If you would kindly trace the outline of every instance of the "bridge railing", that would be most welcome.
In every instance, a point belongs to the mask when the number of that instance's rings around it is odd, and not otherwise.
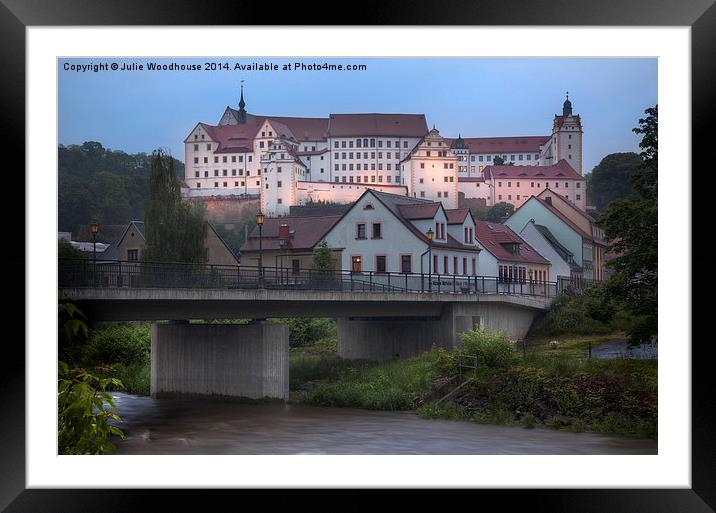
[[[408,292],[413,293],[470,294],[501,294],[555,298],[559,288],[556,282],[503,281],[496,277],[418,273],[407,273],[337,270],[318,271],[311,269],[294,269],[290,268],[173,263],[164,263],[129,261],[102,261],[59,259],[58,282],[60,288],[92,287],[97,288],[194,288],[239,289],[324,290],[382,293]]]

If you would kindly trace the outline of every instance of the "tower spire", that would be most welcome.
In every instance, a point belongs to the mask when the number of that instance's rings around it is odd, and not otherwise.
[[[241,84],[240,86],[241,90],[240,96],[238,116],[238,124],[246,124],[246,115],[245,106],[246,104],[244,100],[243,93],[243,87],[244,80],[240,80]]]
[[[569,94],[567,90],[566,95],[566,99],[564,103],[563,104],[563,117],[572,116],[572,105],[569,99]]]

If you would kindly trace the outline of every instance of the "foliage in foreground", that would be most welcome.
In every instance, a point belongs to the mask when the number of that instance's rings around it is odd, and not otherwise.
[[[121,419],[113,409],[115,405],[111,395],[106,391],[109,385],[122,389],[122,382],[115,378],[100,378],[81,369],[69,369],[66,363],[60,361],[58,368],[59,372],[58,389],[58,454],[110,454],[116,452],[116,447],[109,440],[112,435],[124,438],[124,432],[111,422],[119,423]]]
[[[106,454],[115,452],[115,447],[108,439],[113,435],[123,438],[124,433],[111,422],[119,423],[121,419],[113,409],[115,405],[111,396],[107,391],[109,386],[119,389],[123,388],[122,382],[114,377],[101,378],[92,374],[77,366],[72,368],[61,359],[58,364],[58,454]],[[59,354],[71,357],[76,365],[88,333],[86,318],[73,303],[60,303],[58,307],[59,327]]]

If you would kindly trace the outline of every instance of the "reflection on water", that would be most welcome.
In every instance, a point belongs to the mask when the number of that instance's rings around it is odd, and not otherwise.
[[[606,436],[588,433],[574,433],[543,429],[481,425],[472,422],[422,419],[411,412],[384,412],[354,409],[325,408],[291,404],[275,404],[253,405],[199,399],[189,400],[160,400],[114,392],[126,436],[125,440],[115,440],[119,454],[527,454],[657,454],[657,443],[653,440]]]

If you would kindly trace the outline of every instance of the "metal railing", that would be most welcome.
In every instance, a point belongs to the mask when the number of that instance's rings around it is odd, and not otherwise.
[[[244,266],[126,261],[101,261],[60,259],[58,267],[58,282],[60,288],[198,288],[235,289],[327,290],[357,292],[390,293],[402,292],[452,294],[502,294],[554,298],[560,290],[557,282],[504,281],[496,277],[418,273],[403,273],[366,271],[297,269],[273,267]]]

